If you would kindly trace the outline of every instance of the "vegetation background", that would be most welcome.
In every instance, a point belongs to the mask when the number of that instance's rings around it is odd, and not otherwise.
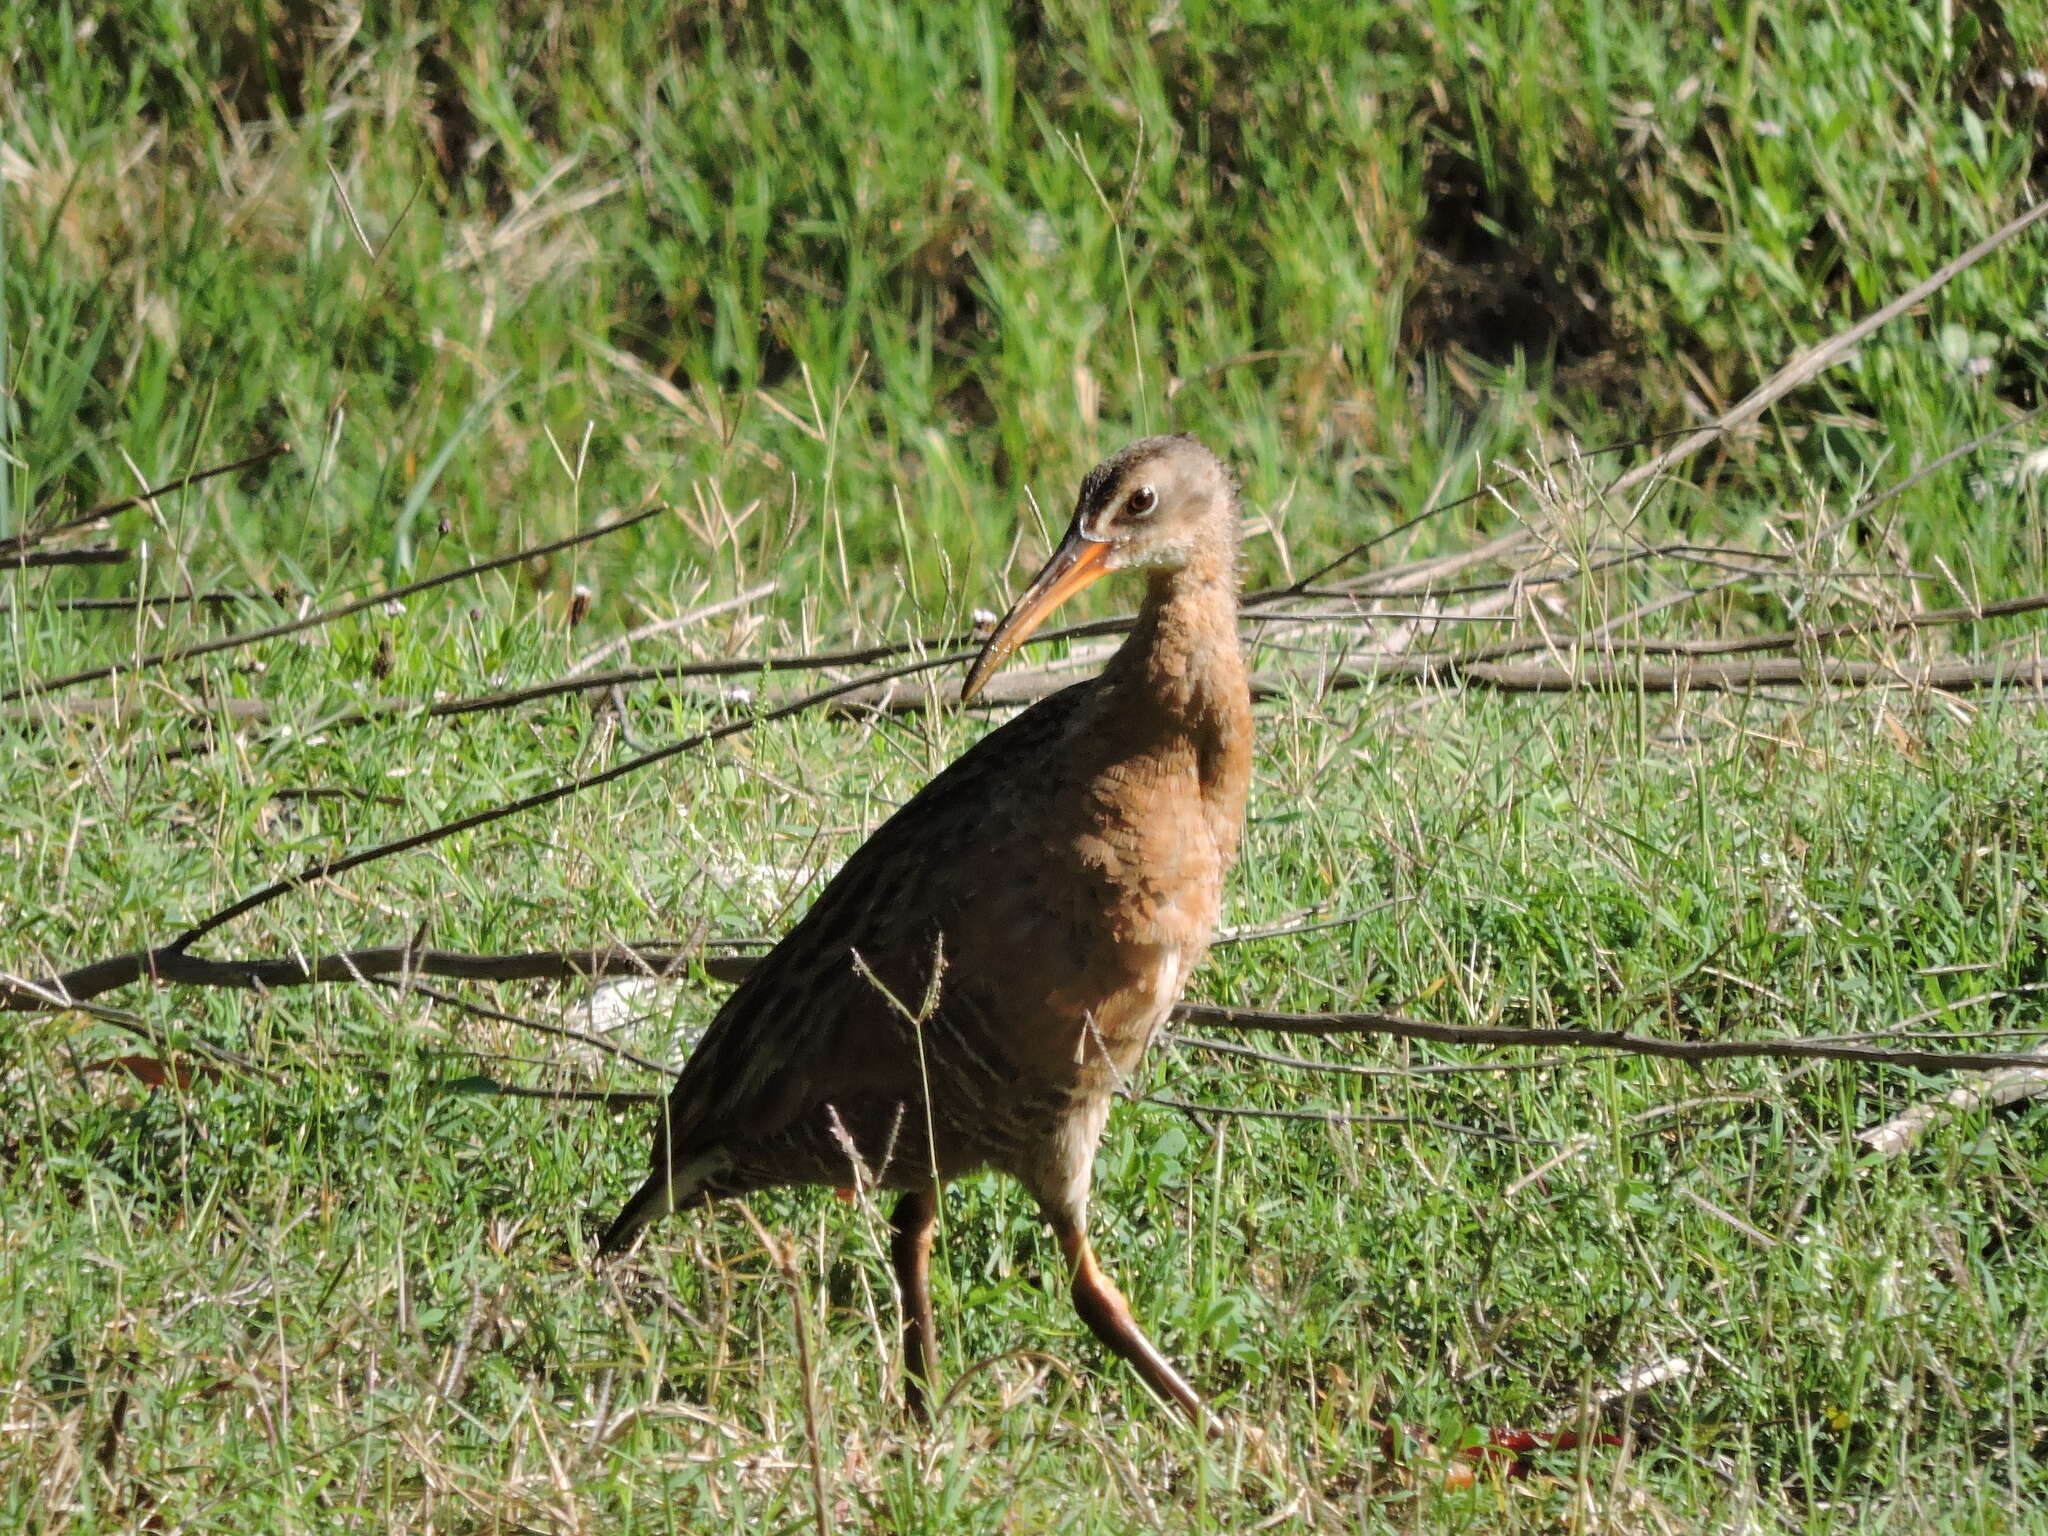
[[[0,540],[281,441],[291,453],[131,507],[92,531],[127,557],[0,574],[0,972],[30,978],[164,938],[283,872],[554,784],[744,711],[751,693],[686,681],[444,720],[412,706],[552,678],[637,626],[696,613],[610,662],[746,657],[959,634],[1036,562],[1087,465],[1140,431],[1197,431],[1243,473],[1250,587],[1287,582],[1488,479],[1500,488],[1398,534],[1341,576],[1461,551],[1523,521],[1548,532],[1518,589],[1455,639],[1562,647],[1600,626],[1633,643],[1876,622],[1875,660],[2039,657],[2037,619],[1897,631],[1898,617],[2048,589],[2040,433],[2048,238],[2020,236],[1745,429],[1618,506],[1599,486],[1642,453],[1576,450],[1698,424],[2048,191],[2048,10],[2037,4],[1559,3],[712,5],[48,1],[0,6]],[[1119,1108],[1099,1169],[1101,1249],[1162,1341],[1269,1449],[1195,1444],[1078,1330],[1028,1204],[992,1179],[949,1201],[938,1289],[956,1395],[922,1439],[894,1413],[894,1320],[875,1209],[804,1193],[755,1202],[789,1269],[739,1213],[675,1219],[623,1270],[592,1272],[589,1233],[640,1171],[646,1115],[479,1089],[659,1089],[660,1077],[503,1016],[540,1017],[672,1062],[719,996],[705,975],[688,987],[129,988],[120,1014],[0,1014],[0,1523],[19,1530],[678,1530],[2021,1530],[2048,1514],[2042,1112],[1958,1113],[1894,1157],[1855,1138],[1952,1081],[1866,1065],[1671,1062],[1333,1040],[1311,1050],[1341,1075],[1168,1045],[1147,1088],[1221,1109]],[[1300,677],[1268,699],[1237,925],[1292,930],[1219,950],[1196,990],[1248,1007],[1392,1008],[1452,1022],[1628,1026],[1690,1038],[1876,1034],[2025,1049],[2048,1011],[2048,777],[2037,697],[1912,689],[1506,695],[1459,685],[1329,688]],[[986,725],[946,710],[789,721],[275,901],[208,939],[214,953],[279,956],[411,941],[482,952],[773,934],[876,820]],[[150,666],[141,660],[510,552],[658,503],[632,530],[268,643]],[[1496,1424],[1548,1430],[1593,1418],[1619,1441],[1483,1467],[1470,1487],[1386,1458],[1380,1420],[1454,1448]],[[2006,435],[1847,527],[1856,499],[1993,429]],[[1261,1118],[1229,1110],[1337,1110],[1393,1123]]]

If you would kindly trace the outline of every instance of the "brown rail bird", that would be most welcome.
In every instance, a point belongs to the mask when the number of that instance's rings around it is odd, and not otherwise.
[[[938,1360],[927,1272],[941,1184],[983,1166],[1012,1174],[1036,1200],[1066,1254],[1077,1311],[1100,1339],[1199,1424],[1211,1422],[1196,1391],[1146,1337],[1092,1251],[1085,1227],[1093,1161],[1113,1092],[1128,1079],[1210,943],[1243,823],[1252,754],[1251,704],[1236,630],[1238,502],[1231,472],[1193,437],[1150,437],[1127,447],[1085,477],[1067,536],[973,662],[961,692],[968,699],[1064,599],[1111,572],[1142,571],[1148,584],[1133,630],[1099,675],[1048,697],[986,736],[900,809],[853,854],[800,921],[732,993],[686,1064],[656,1129],[652,1173],[602,1237],[604,1252],[622,1250],[650,1219],[710,1199],[793,1183],[903,1190],[891,1218],[909,1408],[919,1415]]]

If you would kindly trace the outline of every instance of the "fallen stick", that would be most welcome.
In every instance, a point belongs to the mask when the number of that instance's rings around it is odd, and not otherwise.
[[[1597,1050],[1679,1061],[1694,1065],[1730,1059],[1825,1060],[1889,1066],[1928,1072],[1953,1071],[1986,1072],[2041,1065],[2039,1058],[2023,1053],[1945,1052],[1880,1047],[1827,1039],[1674,1041],[1620,1031],[1569,1028],[1486,1026],[1442,1024],[1375,1012],[1282,1013],[1183,1003],[1173,1011],[1175,1020],[1195,1020],[1209,1027],[1316,1036],[1371,1035],[1465,1045]]]
[[[90,526],[129,509],[194,484],[266,462],[290,451],[289,444],[280,442],[240,459],[199,470],[136,494],[97,507],[86,513],[60,522],[27,529],[15,535],[0,540],[0,559],[27,551],[53,537]]]
[[[1636,661],[1616,652],[1580,655],[1569,664],[1474,662],[1446,653],[1353,654],[1339,667],[1278,669],[1254,674],[1249,683],[1254,701],[1383,685],[1409,684],[1515,693],[1611,693],[1673,695],[1700,692],[1737,693],[1759,688],[1882,688],[1915,692],[1966,693],[2007,686],[2048,689],[2048,660],[2027,658],[1910,665],[1824,657],[1776,657],[1724,662],[1673,664]],[[835,712],[909,715],[956,701],[957,690],[871,685],[849,690],[834,703]],[[1022,706],[1051,695],[1075,679],[1042,670],[1020,670],[993,678],[976,700],[993,708]]]
[[[306,631],[384,604],[398,602],[425,591],[561,551],[635,526],[667,510],[657,505],[608,524],[409,583],[286,622],[194,644],[151,653],[130,662],[85,669],[55,677],[29,681],[0,694],[0,704],[8,704],[83,684],[161,667]],[[39,558],[33,553],[19,558],[32,563]]]
[[[751,966],[751,956],[706,954],[694,947],[617,945],[583,950],[475,954],[395,946],[379,946],[309,957],[209,959],[167,946],[118,954],[39,981],[0,975],[0,1011],[45,1012],[81,1005],[112,991],[141,982],[242,990],[275,990],[315,984],[362,982],[391,977],[417,976],[470,981],[558,980],[628,976],[674,977],[699,964],[717,981],[737,982]]]
[[[675,976],[693,964],[723,983],[742,980],[759,961],[750,954],[707,955],[694,948],[619,945],[601,949],[478,955],[390,946],[305,959],[208,961],[168,946],[116,956],[40,982],[0,975],[0,1011],[51,1012],[88,1005],[94,996],[140,981],[254,989],[368,980],[373,977],[411,974],[473,980],[553,980],[605,976]],[[1446,1024],[1375,1012],[1278,1013],[1183,1002],[1172,1011],[1172,1020],[1218,1028],[1312,1036],[1382,1036],[1470,1046],[1597,1050],[1701,1064],[1728,1059],[1831,1060],[1925,1071],[1998,1072],[2013,1069],[2042,1070],[2043,1058],[2032,1053],[1948,1052],[1883,1047],[1836,1039],[1674,1041],[1620,1031]]]
[[[1605,490],[1609,498],[1625,497],[1635,489],[1669,472],[1727,433],[1757,420],[1770,406],[1830,368],[1848,359],[1871,334],[1925,301],[1960,274],[2004,246],[2048,214],[2048,199],[2026,209],[1981,241],[1875,311],[1823,341],[1794,355],[1765,381],[1730,408],[1659,453],[1621,475]],[[1541,525],[1518,526],[1479,546],[1444,558],[1457,562],[1459,568],[1502,557],[1536,536]]]
[[[2041,1058],[2038,1064],[2014,1066],[1991,1075],[1977,1083],[1960,1086],[1940,1098],[1916,1103],[1882,1124],[1857,1132],[1856,1141],[1883,1158],[1896,1158],[1905,1152],[1928,1130],[1957,1116],[2048,1096],[2048,1044],[2029,1053]]]
[[[61,550],[31,550],[23,552],[0,554],[0,570],[15,570],[45,567],[103,565],[124,563],[132,557],[128,550],[110,545],[93,545]]]

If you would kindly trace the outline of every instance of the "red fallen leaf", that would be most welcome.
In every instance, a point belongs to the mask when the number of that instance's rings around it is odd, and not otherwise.
[[[1561,1451],[1578,1449],[1582,1444],[1616,1447],[1623,1445],[1622,1438],[1609,1432],[1586,1436],[1575,1430],[1565,1429],[1548,1435],[1526,1431],[1499,1429],[1491,1432],[1486,1446],[1469,1448],[1468,1454],[1476,1454],[1487,1449],[1496,1449],[1519,1456],[1542,1450]]]
[[[1587,1444],[1612,1447],[1622,1447],[1622,1438],[1610,1433],[1597,1433],[1589,1436],[1567,1428],[1549,1434],[1511,1429],[1494,1429],[1484,1443],[1464,1448],[1460,1454],[1476,1464],[1498,1466],[1511,1479],[1527,1478],[1533,1472],[1530,1456],[1543,1451],[1571,1451]]]
[[[1571,1429],[1545,1433],[1514,1429],[1491,1429],[1484,1441],[1459,1448],[1448,1456],[1436,1443],[1403,1427],[1396,1421],[1380,1426],[1382,1455],[1392,1463],[1410,1462],[1441,1467],[1446,1488],[1471,1487],[1476,1466],[1498,1467],[1510,1478],[1526,1478],[1533,1471],[1529,1458],[1537,1452],[1576,1450],[1584,1444],[1619,1447],[1624,1443],[1619,1436],[1605,1432],[1588,1436]]]
[[[149,1087],[158,1088],[173,1085],[182,1090],[188,1090],[199,1080],[217,1080],[220,1075],[217,1069],[203,1064],[167,1063],[157,1058],[135,1054],[129,1054],[104,1058],[85,1064],[84,1071],[124,1070]]]

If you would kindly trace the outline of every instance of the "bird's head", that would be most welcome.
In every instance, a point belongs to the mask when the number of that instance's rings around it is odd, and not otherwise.
[[[1229,469],[1192,436],[1157,436],[1134,443],[1097,466],[1083,479],[1072,522],[1059,548],[1000,622],[969,670],[961,691],[963,701],[972,699],[989,678],[1066,599],[1113,571],[1140,569],[1168,574],[1196,568],[1225,580],[1234,580],[1237,516],[1236,487]]]

